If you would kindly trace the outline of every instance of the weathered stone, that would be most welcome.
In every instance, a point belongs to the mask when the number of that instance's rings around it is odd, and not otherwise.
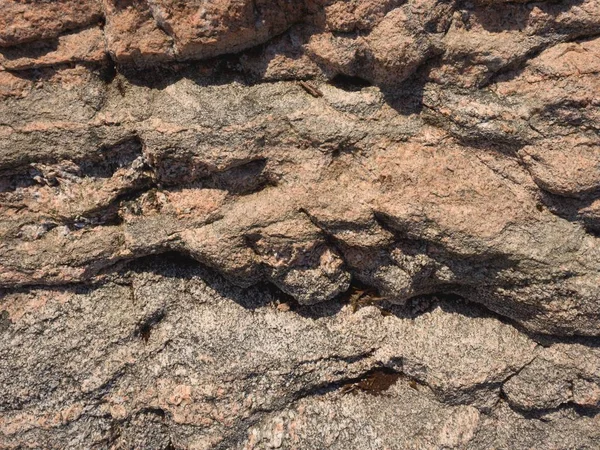
[[[599,448],[600,226],[600,5],[597,0],[531,2],[427,0],[179,1],[166,0],[0,1],[0,448],[140,448],[149,449],[370,448],[509,449],[513,448]]]
[[[330,309],[280,308],[287,301],[280,294],[258,288],[238,289],[218,276],[186,261],[157,257],[121,272],[117,283],[107,280],[91,287],[35,289],[5,295],[0,304],[3,316],[0,376],[1,395],[0,444],[8,448],[24,439],[35,439],[52,448],[69,439],[76,448],[85,436],[87,445],[109,441],[115,445],[161,447],[170,438],[175,446],[216,445],[232,448],[249,427],[282,409],[292,409],[303,418],[297,439],[315,439],[315,432],[326,440],[333,437],[327,429],[313,430],[312,420],[329,410],[328,402],[341,403],[345,412],[360,422],[373,420],[382,434],[388,420],[402,420],[397,432],[410,442],[431,439],[412,429],[410,417],[417,413],[422,430],[434,427],[440,442],[469,442],[477,426],[479,413],[469,402],[486,409],[498,400],[498,386],[530,361],[535,344],[512,327],[462,304],[434,303],[432,311],[414,319],[402,317],[401,309],[388,316],[372,305],[353,313],[350,305],[335,304]],[[389,368],[375,386],[360,380],[382,366]],[[365,436],[360,432],[346,437],[357,445]],[[363,397],[362,391],[379,393],[382,397]],[[334,418],[331,427],[336,428],[347,419]],[[389,408],[398,411],[399,417],[382,412]],[[168,421],[171,432],[166,434],[161,422]],[[444,407],[441,400],[464,406]],[[286,445],[294,442],[293,436],[285,436]],[[383,443],[397,435],[381,436]],[[357,401],[367,408],[361,412]],[[449,351],[438,351],[447,344]],[[326,392],[332,393],[315,403]],[[21,377],[10,376],[19,370]]]
[[[103,31],[99,28],[93,27],[75,33],[63,35],[53,40],[38,41],[21,47],[12,47],[5,49],[0,49],[0,65],[9,70],[16,71],[72,63],[100,63],[104,61],[106,53]]]
[[[600,404],[600,388],[599,353],[596,348],[579,345],[556,344],[539,352],[533,362],[525,367],[505,384],[503,389],[511,403],[522,409],[529,410],[539,409],[543,410],[556,408],[566,404],[573,404],[588,408],[597,408]]]
[[[19,0],[3,0],[0,4],[2,12],[0,16],[0,47],[6,47],[42,39],[52,39],[57,37],[65,31],[80,28],[99,22],[102,17],[102,10],[99,0],[69,0],[24,2]]]

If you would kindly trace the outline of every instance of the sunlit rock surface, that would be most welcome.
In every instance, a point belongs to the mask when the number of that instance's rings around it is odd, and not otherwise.
[[[395,0],[216,1],[126,0],[0,1],[0,448],[195,449],[381,449],[600,448],[600,241],[600,3],[596,0],[538,2]]]

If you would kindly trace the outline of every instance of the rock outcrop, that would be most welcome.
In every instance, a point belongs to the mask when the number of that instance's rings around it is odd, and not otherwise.
[[[462,448],[596,448],[600,447],[600,35],[599,0],[529,2],[428,0],[253,0],[84,0],[36,1],[0,0],[0,448],[248,449],[259,448]]]

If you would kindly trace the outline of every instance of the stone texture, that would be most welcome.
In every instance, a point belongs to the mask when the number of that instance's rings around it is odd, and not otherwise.
[[[599,278],[597,240],[578,225],[540,208],[539,194],[525,167],[505,157],[492,158],[455,141],[447,132],[396,113],[372,87],[351,95],[354,100],[340,100],[344,91],[324,84],[322,98],[314,98],[292,83],[246,87],[237,85],[203,88],[189,79],[177,80],[161,91],[120,80],[114,91],[97,80],[85,81],[81,90],[48,85],[22,100],[40,105],[70,102],[69,110],[51,110],[32,119],[15,115],[3,144],[5,167],[17,160],[23,169],[7,179],[4,220],[7,240],[0,261],[4,268],[0,280],[4,286],[86,280],[117,262],[170,249],[186,252],[244,285],[267,279],[305,304],[326,300],[347,289],[351,275],[399,303],[414,296],[448,288],[522,323],[534,331],[596,335],[598,306],[595,288]],[[47,230],[30,237],[32,218],[41,216]],[[45,163],[21,164],[37,159],[42,138]],[[141,190],[147,191],[125,203],[121,197]],[[564,296],[575,306],[565,310],[560,301]],[[184,212],[195,204],[200,208],[193,214]],[[92,145],[96,154],[81,154]],[[232,139],[226,149],[221,142]]]
[[[106,55],[104,36],[101,28],[94,27],[63,35],[53,40],[38,41],[31,44],[5,49],[0,49],[0,63],[5,69],[15,71],[73,63],[100,63],[105,59]]]
[[[504,390],[509,400],[520,408],[525,410],[548,409],[556,408],[562,405],[571,403],[586,408],[597,408],[600,403],[600,393],[598,363],[598,348],[574,344],[570,345],[560,344],[555,344],[539,353],[534,360],[504,385]]]
[[[0,448],[112,448],[185,449],[340,448],[381,449],[598,448],[600,300],[600,98],[600,3],[596,0],[538,2],[397,0],[211,1],[129,0],[28,2],[0,0],[0,399]]]
[[[530,362],[537,345],[515,329],[466,304],[433,300],[431,311],[413,318],[401,307],[385,312],[372,305],[353,312],[351,306],[338,303],[317,307],[294,306],[278,292],[259,288],[241,289],[186,259],[156,256],[120,272],[117,278],[89,287],[38,289],[7,294],[2,301],[2,391],[1,446],[8,448],[20,442],[46,442],[50,448],[69,441],[71,447],[100,445],[107,440],[116,446],[162,448],[170,438],[175,446],[203,448],[217,445],[227,449],[242,444],[247,428],[250,441],[258,439],[251,427],[282,413],[295,411],[301,418],[296,438],[286,437],[287,445],[313,439],[315,433],[324,433],[332,440],[336,434],[321,429],[319,416],[338,409],[331,426],[348,428],[347,420],[364,425],[374,420],[380,434],[387,427],[382,408],[403,425],[373,448],[399,437],[401,442],[469,442],[478,426],[480,413],[473,403],[485,412],[499,400],[499,385]],[[360,378],[382,366],[406,374],[369,402],[376,390],[360,386]],[[347,436],[345,442],[360,446],[369,435],[358,433]],[[425,429],[434,426],[435,436],[430,438]],[[447,352],[438,350],[448,344]]]
[[[47,1],[35,1],[27,2],[19,0],[1,0],[2,15],[0,19],[0,46],[7,47],[37,40],[57,38],[60,34],[66,31],[81,28],[100,21],[103,16],[101,6],[98,0],[69,0]]]

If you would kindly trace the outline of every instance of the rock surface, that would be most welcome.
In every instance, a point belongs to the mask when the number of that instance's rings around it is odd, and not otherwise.
[[[598,448],[600,443],[600,41],[599,0],[528,2],[428,0],[351,0],[255,1],[89,0],[34,1],[0,0],[0,407],[0,448],[196,449],[323,448],[389,449]]]

